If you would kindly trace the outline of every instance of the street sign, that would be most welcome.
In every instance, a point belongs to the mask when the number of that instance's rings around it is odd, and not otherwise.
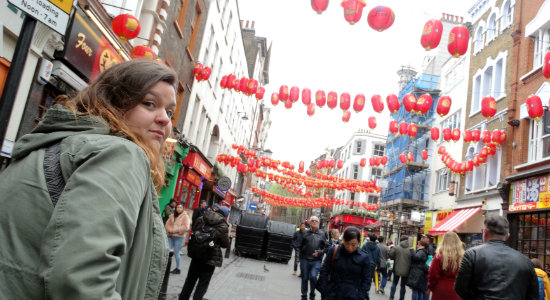
[[[255,203],[250,203],[249,205],[249,209],[252,210],[256,210],[257,208],[257,204]]]
[[[49,27],[62,35],[64,35],[68,24],[70,11],[72,7],[72,0],[9,0],[7,1],[19,9],[23,11],[29,16]]]

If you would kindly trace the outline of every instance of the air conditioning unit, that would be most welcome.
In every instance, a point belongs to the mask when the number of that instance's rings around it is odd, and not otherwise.
[[[56,77],[57,79],[61,80],[66,83],[77,91],[81,91],[85,89],[88,85],[87,83],[60,61],[57,60],[53,62],[52,76]]]

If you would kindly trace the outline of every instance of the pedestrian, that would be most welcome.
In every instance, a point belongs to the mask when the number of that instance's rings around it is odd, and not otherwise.
[[[305,224],[306,223],[302,222],[299,227],[299,229],[294,232],[292,239],[292,246],[294,250],[295,256],[294,264],[293,275],[296,275],[299,263],[300,263],[300,250],[301,252],[300,246],[302,238],[302,236],[305,230]]]
[[[428,254],[428,258],[426,262],[427,265],[430,266],[433,258],[435,254],[435,249],[434,245],[432,241],[433,240],[431,235],[427,234],[422,234],[421,237],[421,241],[427,245],[425,248],[426,248]],[[425,282],[426,284],[423,290],[426,291],[426,295],[424,297],[425,299],[429,299],[429,292],[430,292],[427,285],[427,279]]]
[[[171,249],[173,249],[175,257],[176,263],[176,268],[170,272],[173,274],[181,274],[180,263],[181,257],[180,252],[186,232],[188,232],[190,228],[190,221],[189,217],[186,213],[182,204],[178,204],[173,214],[171,214],[166,224],[166,231],[168,235],[169,247]]]
[[[170,215],[173,214],[175,208],[177,203],[177,201],[175,198],[171,198],[173,199],[170,199],[169,203],[166,204],[163,211],[163,221],[166,225],[166,223]]]
[[[337,244],[340,244],[340,232],[337,230],[339,229],[331,229],[330,231],[329,229],[330,242],[330,246],[333,246]]]
[[[393,271],[394,276],[390,292],[390,300],[394,300],[395,293],[400,280],[401,280],[400,289],[399,300],[404,300],[406,292],[406,284],[411,264],[411,256],[412,258],[411,249],[409,246],[408,236],[406,235],[401,236],[399,245],[391,248],[388,254],[390,258],[394,260]]]
[[[393,272],[394,260],[389,257],[389,252],[394,246],[393,242],[390,240],[388,240],[388,261],[387,265],[388,275],[388,281],[391,281],[392,275]]]
[[[338,300],[342,299],[357,300],[363,300],[367,298],[373,275],[371,266],[370,257],[363,251],[359,249],[361,233],[357,228],[351,226],[346,228],[343,234],[343,240],[342,244],[335,244],[328,250],[321,269],[319,277],[323,298],[327,300]]]
[[[466,250],[457,275],[454,288],[459,297],[463,299],[491,299],[514,300],[538,300],[538,281],[533,265],[526,256],[504,244],[509,237],[509,224],[507,219],[501,216],[486,216],[484,223],[483,238],[484,244]]]
[[[384,243],[386,237],[382,236],[378,236],[378,246],[380,250],[381,257],[380,262],[380,268],[378,269],[379,273],[379,278],[381,278],[380,286],[377,290],[377,292],[381,294],[385,294],[385,287],[387,283],[388,273],[387,275],[387,270],[388,256],[389,250],[388,246]]]
[[[415,253],[411,248],[412,257],[411,258],[411,265],[408,278],[407,279],[407,286],[411,287],[412,291],[412,300],[428,300],[427,293],[427,279],[429,268],[426,263],[428,259],[428,251],[426,248],[428,245],[425,240],[420,239],[417,243],[417,249]]]
[[[205,211],[207,211],[207,204],[206,200],[200,200],[199,205],[193,210],[192,219],[192,223],[196,223],[195,222],[200,216],[202,216]]]
[[[380,249],[377,244],[377,236],[373,233],[369,233],[367,242],[363,244],[361,250],[368,254],[370,259],[372,271],[372,275],[373,274],[382,266],[380,266],[381,256]],[[376,290],[377,286],[376,287],[377,282],[375,282],[375,289],[377,293],[378,291]]]
[[[328,238],[325,232],[321,229],[319,229],[319,218],[316,216],[312,216],[309,221],[311,229],[304,232],[300,246],[301,250],[300,257],[300,265],[302,277],[301,288],[301,299],[306,300],[308,293],[308,282],[310,286],[309,300],[315,300],[315,287],[321,264],[324,253],[329,244]]]
[[[215,210],[202,212],[202,215],[196,219],[192,226],[192,231],[197,231],[204,226],[213,227],[215,233],[213,241],[213,247],[212,256],[204,260],[196,258],[192,258],[184,285],[178,299],[181,300],[188,300],[194,289],[193,299],[197,300],[202,299],[208,288],[212,276],[216,267],[221,267],[223,262],[223,257],[221,249],[229,247],[228,226],[226,220],[229,214],[229,208],[218,205]]]
[[[537,277],[538,283],[538,290],[539,300],[550,300],[550,283],[548,275],[542,268],[542,264],[539,259],[535,258],[534,258],[530,260],[533,263]]]
[[[168,244],[156,194],[164,184],[164,168],[160,153],[165,140],[171,133],[171,118],[176,107],[175,86],[178,77],[173,70],[155,61],[142,59],[118,63],[105,70],[85,89],[72,99],[64,95],[57,98],[34,130],[17,141],[12,152],[13,162],[0,176],[0,258],[0,299],[157,299],[168,259]]]
[[[460,299],[454,290],[454,284],[460,263],[464,254],[464,247],[458,235],[452,231],[448,231],[443,237],[438,247],[434,258],[431,264],[428,275],[428,286],[432,293],[432,300],[460,300]]]

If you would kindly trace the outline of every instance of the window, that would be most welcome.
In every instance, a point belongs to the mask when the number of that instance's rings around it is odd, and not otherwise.
[[[453,114],[443,121],[441,123],[441,128],[449,128],[452,130],[457,128],[460,129],[461,123],[461,110],[458,110],[457,112]]]
[[[483,47],[483,34],[484,30],[483,26],[478,26],[478,28],[475,35],[474,46],[474,53],[480,52]]]
[[[356,142],[355,140],[355,149],[354,154],[360,154],[362,150],[362,142],[361,140],[357,140]]]
[[[502,95],[505,95],[504,87],[503,85],[504,83],[502,79],[503,75],[503,59],[499,59],[496,64],[494,70],[492,94],[495,99],[499,99]]]
[[[486,34],[486,43],[489,44],[492,40],[496,38],[497,34],[497,30],[496,15],[494,12],[489,19],[489,21],[487,25]]]
[[[502,8],[501,23],[501,28],[500,26],[501,31],[504,31],[508,26],[512,24],[513,12],[513,10],[511,6],[510,1],[506,1],[503,6]]]
[[[481,91],[481,75],[479,75],[474,78],[473,91],[472,96],[471,113],[474,113],[480,110],[481,100],[480,89]]]
[[[435,193],[443,192],[444,191],[448,191],[451,178],[451,173],[447,168],[443,168],[441,169],[436,171],[436,180]]]
[[[370,180],[375,180],[382,179],[383,168],[371,168],[371,176]]]
[[[486,65],[482,68],[477,70],[473,77],[472,100],[470,114],[474,114],[480,111],[480,107],[481,99],[486,96],[489,95],[493,97],[497,100],[504,98],[506,95],[505,84],[506,78],[506,73],[504,69],[506,62],[508,51],[501,51],[495,59],[488,57]]]
[[[464,59],[466,58],[462,58],[461,60],[446,73],[444,78],[445,82],[444,87],[445,93],[448,93],[464,79],[464,73],[465,75],[464,68]]]
[[[122,14],[130,14],[134,16],[139,19],[142,5],[143,1],[141,0],[101,0],[100,2],[109,15],[113,17]]]
[[[193,55],[196,41],[199,30],[201,18],[202,11],[200,7],[200,1],[197,1],[196,5],[195,6],[195,15],[194,15],[192,20],[191,21],[192,26],[191,31],[191,36],[189,42],[187,46],[186,51],[191,58],[193,60],[194,60]]]
[[[546,109],[540,121],[530,120],[529,141],[528,162],[532,162],[540,160],[545,158],[550,157],[550,114],[548,113],[548,109]]]
[[[356,193],[352,192],[350,194],[350,200],[353,201],[355,200],[355,194]]]
[[[517,244],[511,246],[530,258],[538,258],[543,265],[550,264],[550,236],[548,232],[549,227],[542,225],[540,221],[550,220],[550,213],[546,212],[534,212],[536,213],[521,214],[518,216],[519,220],[518,225],[518,235]]]
[[[177,94],[176,99],[177,97],[177,102],[176,109],[175,109],[172,121],[172,126],[173,126],[177,127],[180,114],[181,106],[183,102],[185,91],[184,86],[180,83],[178,83],[178,87]]]
[[[374,195],[369,195],[367,201],[369,205],[372,204],[377,204],[378,202],[379,197]]]
[[[354,164],[352,167],[352,179],[353,179],[357,180],[361,178],[359,178],[360,172],[359,166],[358,164]]]
[[[474,167],[474,171],[466,175],[465,188],[466,193],[495,187],[498,183],[500,179],[499,175],[500,173],[501,149],[498,148],[494,156],[488,156],[486,162],[477,167]],[[468,154],[466,158],[471,159],[482,149],[484,145],[481,141],[476,144],[471,146],[467,151]],[[484,128],[480,128],[483,132]]]
[[[174,22],[174,24],[181,39],[182,37],[183,39],[183,30],[187,12],[189,1],[187,0],[181,0],[181,5],[180,10],[178,14],[178,16]]]
[[[206,66],[210,66],[211,64],[212,59],[211,54],[211,50],[213,50],[215,41],[216,40],[214,27],[212,25],[209,31],[209,40],[208,47],[206,47],[203,58],[202,59],[204,65]]]
[[[544,56],[549,49],[550,51],[550,29],[546,28],[541,28],[536,34],[534,49],[533,62],[533,69],[538,68],[543,65]]]
[[[385,145],[379,144],[374,144],[373,151],[373,155],[376,156],[383,156],[384,154],[385,149]]]

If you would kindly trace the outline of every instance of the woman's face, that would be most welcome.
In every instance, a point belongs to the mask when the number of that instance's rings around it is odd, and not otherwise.
[[[355,252],[357,249],[359,245],[359,241],[357,239],[353,239],[349,241],[344,240],[343,243],[345,249],[350,253]]]
[[[176,106],[176,100],[174,88],[166,82],[161,81],[156,83],[138,105],[124,113],[124,121],[131,131],[135,134],[139,135],[149,142],[161,148],[165,140],[171,134],[171,122]]]
[[[182,205],[178,205],[176,208],[176,211],[179,213],[177,214],[181,214],[184,210],[183,206]]]

